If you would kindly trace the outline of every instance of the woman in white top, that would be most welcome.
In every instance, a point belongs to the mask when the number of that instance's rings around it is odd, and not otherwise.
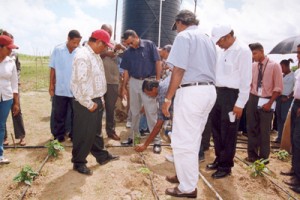
[[[9,55],[11,54],[12,50],[18,48],[13,42],[13,40],[8,36],[4,35],[0,35],[0,164],[8,164],[9,160],[3,157],[3,142],[5,130],[5,124],[10,110],[13,103],[13,115],[17,115],[19,111],[18,90],[18,83],[17,72],[15,62]]]

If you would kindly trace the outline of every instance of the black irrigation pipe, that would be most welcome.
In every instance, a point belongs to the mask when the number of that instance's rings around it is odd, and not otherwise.
[[[51,155],[47,155],[41,165],[37,171],[38,175],[45,164],[48,160],[50,156]],[[19,199],[19,200],[23,200],[25,196],[28,189],[29,189],[30,185],[27,185],[25,189]]]
[[[265,176],[268,180],[276,186],[286,194],[290,197],[289,198],[291,197],[292,199],[297,200],[296,198],[289,193],[290,192],[281,187],[271,179],[267,173],[263,172],[261,172],[265,175],[268,175],[266,176]],[[236,158],[240,161],[242,162],[248,166],[250,165],[248,163],[237,156],[235,154],[235,158]]]
[[[35,149],[44,148],[48,148],[45,146],[40,145],[34,146],[30,146],[26,145],[28,146],[3,146],[5,150],[7,148],[8,149],[12,149],[10,148],[14,149],[12,148],[27,149]],[[72,147],[72,145],[62,145],[65,147]]]

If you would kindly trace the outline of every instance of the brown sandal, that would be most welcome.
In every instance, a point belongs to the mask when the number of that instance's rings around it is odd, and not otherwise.
[[[9,142],[6,138],[3,143],[3,146],[8,146],[9,144]]]
[[[20,140],[19,145],[21,146],[25,146],[26,144],[25,140],[23,139],[25,138],[21,139]]]

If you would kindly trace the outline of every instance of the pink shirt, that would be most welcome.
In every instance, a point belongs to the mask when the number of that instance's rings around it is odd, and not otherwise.
[[[262,93],[261,97],[271,97],[273,92],[279,92],[281,93],[283,89],[283,81],[282,70],[279,64],[271,60],[267,57],[265,57],[265,58],[262,63],[263,63],[263,70],[262,89]],[[254,62],[252,65],[252,80],[250,93],[254,95],[258,96],[257,89],[257,82],[259,70],[258,62]]]

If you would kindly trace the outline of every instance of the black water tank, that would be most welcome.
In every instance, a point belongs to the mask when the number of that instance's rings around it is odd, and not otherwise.
[[[159,24],[160,0],[123,0],[123,8],[122,31],[122,35],[127,29],[131,29],[136,31],[140,38],[144,39],[148,39],[154,42],[158,46]],[[171,30],[175,17],[178,13],[180,8],[181,0],[163,0],[162,3],[162,8],[161,31],[161,37],[160,46],[162,47],[167,44],[172,44],[176,35],[176,31]]]

